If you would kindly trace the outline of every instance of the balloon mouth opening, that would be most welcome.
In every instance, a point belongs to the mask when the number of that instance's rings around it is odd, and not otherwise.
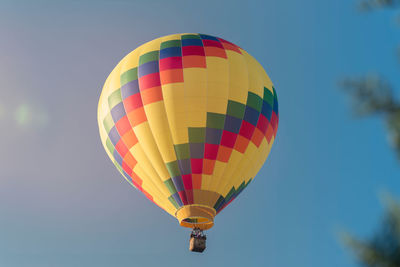
[[[208,219],[210,218],[200,217],[190,217],[183,219],[180,223],[181,226],[194,229],[194,228],[198,228],[204,230],[209,229],[214,225],[213,220]]]
[[[189,223],[197,224],[198,223],[207,223],[211,221],[207,218],[199,217],[191,217],[183,219],[184,222]]]
[[[176,216],[182,227],[193,228],[198,228],[204,230],[210,229],[214,224],[214,218],[217,212],[212,208],[207,206],[192,204],[194,205],[187,205],[182,207],[176,212]]]

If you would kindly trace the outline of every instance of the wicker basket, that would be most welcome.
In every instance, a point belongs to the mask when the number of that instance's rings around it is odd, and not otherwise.
[[[204,251],[206,247],[206,239],[203,237],[191,237],[190,240],[190,248],[189,246],[190,251],[196,252],[200,252],[200,253]]]

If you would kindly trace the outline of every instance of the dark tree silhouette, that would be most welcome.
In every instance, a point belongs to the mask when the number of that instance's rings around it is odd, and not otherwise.
[[[356,113],[361,116],[379,115],[383,117],[387,127],[390,141],[397,154],[400,161],[400,101],[395,98],[391,84],[379,75],[367,75],[362,77],[345,79],[341,82],[341,86],[353,97],[355,109]],[[363,11],[369,11],[383,8],[394,9],[400,8],[400,0],[361,0],[359,3],[359,8]],[[400,46],[397,52],[397,56],[400,62]]]
[[[400,6],[400,0],[364,0],[360,2],[359,5],[360,10],[365,11],[373,10],[379,8],[394,8]]]
[[[354,109],[359,116],[366,116],[377,115],[383,118],[387,127],[391,143],[397,154],[400,161],[400,101],[395,98],[392,86],[382,76],[376,75],[367,75],[363,77],[345,79],[341,82],[341,86],[351,95],[354,102]],[[379,229],[371,238],[363,239],[356,238],[351,235],[347,234],[344,239],[346,244],[351,248],[361,265],[368,267],[400,267],[400,204],[392,199],[387,202],[384,218]],[[381,8],[396,8],[400,7],[400,0],[365,0],[360,2],[360,9],[363,11],[369,11]],[[400,48],[397,53],[400,60]]]
[[[386,123],[388,130],[391,144],[397,152],[400,161],[400,102],[394,96],[392,86],[378,75],[368,75],[360,78],[347,78],[341,82],[342,87],[352,96],[356,113],[357,115],[362,116],[378,115],[382,116]]]
[[[375,267],[400,267],[400,205],[392,199],[389,199],[386,204],[387,210],[379,230],[375,234],[370,240],[360,240],[350,236],[346,235],[344,239],[347,245],[351,247],[358,259],[364,266]]]

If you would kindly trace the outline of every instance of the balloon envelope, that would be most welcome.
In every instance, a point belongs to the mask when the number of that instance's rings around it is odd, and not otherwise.
[[[223,39],[203,34],[175,34],[156,39],[137,48],[120,61],[106,80],[98,105],[98,120],[101,140],[111,160],[128,182],[161,208],[178,219],[181,225],[186,227],[206,229],[213,227],[215,215],[239,195],[255,176],[266,159],[276,136],[278,125],[278,105],[276,93],[272,83],[261,65],[243,49]]]

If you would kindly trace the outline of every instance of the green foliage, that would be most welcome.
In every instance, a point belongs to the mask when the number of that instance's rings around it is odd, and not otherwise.
[[[360,116],[378,115],[382,116],[387,126],[390,140],[400,160],[400,101],[395,98],[391,85],[384,79],[378,75],[368,75],[358,78],[348,78],[342,81],[341,85],[352,97],[356,113]],[[343,238],[345,242],[352,250],[361,264],[367,267],[400,267],[400,203],[390,198],[386,204],[386,212],[379,229],[371,238],[362,240],[354,237],[348,234]],[[363,0],[360,4],[360,9],[364,11],[368,11],[380,8],[391,8],[400,7],[400,0]],[[400,46],[397,53],[400,61]]]
[[[371,239],[363,240],[357,239],[348,234],[344,235],[344,240],[347,245],[352,248],[353,251],[362,265],[370,267],[400,267],[400,204],[390,198],[387,202],[387,211],[379,230],[376,233]]]
[[[388,137],[400,160],[400,101],[395,98],[391,84],[378,75],[367,75],[363,77],[353,78],[347,78],[342,81],[341,85],[352,97],[356,113],[361,116],[374,115],[378,115],[382,116],[386,124],[388,131]],[[380,8],[389,8],[393,9],[400,8],[400,0],[360,0],[359,5],[360,9],[364,11],[374,10]],[[400,62],[400,47],[398,47],[398,57]]]
[[[378,75],[371,75],[371,74],[364,77],[356,78],[348,78],[343,80],[341,84],[344,89],[353,97],[356,114],[363,116],[367,115],[391,113],[395,111],[398,107],[393,95],[392,89],[389,83],[388,83]]]
[[[360,2],[359,5],[360,10],[365,11],[369,11],[374,10],[380,8],[392,8],[400,6],[400,0],[364,0]]]
[[[357,114],[361,116],[374,115],[381,115],[386,123],[390,141],[400,159],[400,102],[394,97],[393,90],[389,83],[377,75],[369,75],[359,78],[348,78],[343,80],[341,84],[344,89],[351,95],[354,103],[354,108]]]

